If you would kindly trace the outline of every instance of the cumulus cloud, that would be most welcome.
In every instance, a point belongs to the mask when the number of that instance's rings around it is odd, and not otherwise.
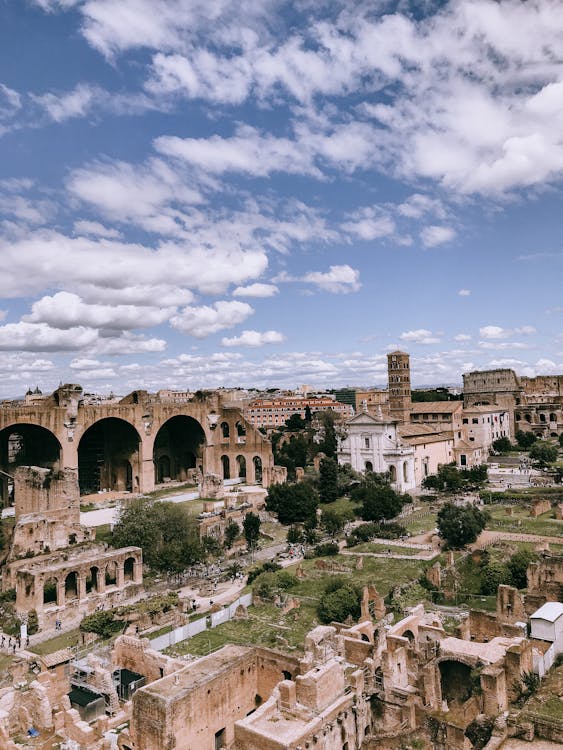
[[[230,338],[224,337],[221,341],[221,345],[228,347],[242,346],[243,347],[260,347],[269,344],[273,344],[282,343],[286,338],[282,333],[272,330],[261,332],[253,330],[244,330],[240,335]]]
[[[401,333],[400,337],[402,341],[426,345],[439,343],[442,339],[437,335],[432,333],[432,331],[425,329],[418,329]]]
[[[278,287],[273,284],[259,283],[255,283],[247,286],[236,287],[233,292],[233,297],[246,297],[267,298],[276,295],[279,291]]]
[[[348,265],[332,265],[327,272],[312,271],[305,274],[299,280],[313,284],[321,290],[333,293],[341,293],[345,294],[359,290],[361,286],[359,279],[359,271]]]
[[[421,231],[420,235],[423,245],[428,248],[437,246],[449,242],[455,238],[456,234],[455,230],[449,227],[439,226],[435,225],[426,227]]]
[[[241,323],[253,314],[254,310],[249,304],[237,301],[219,301],[210,306],[202,306],[198,307],[188,306],[182,309],[177,315],[173,315],[170,320],[172,327],[181,332],[199,338],[203,338],[222,330],[231,328]]]
[[[24,316],[23,320],[32,323],[45,323],[51,327],[65,330],[83,326],[91,328],[122,331],[127,329],[148,328],[159,325],[169,319],[177,309],[173,307],[139,307],[131,305],[113,305],[87,304],[78,295],[67,292],[60,292],[52,296],[45,296],[33,304],[31,314]]]
[[[97,331],[81,326],[63,330],[52,328],[44,323],[19,322],[0,326],[0,350],[25,351],[68,351],[79,350],[93,345],[97,340],[98,336]]]
[[[346,232],[362,240],[369,241],[394,234],[396,228],[395,223],[390,216],[375,208],[371,207],[366,207],[350,214],[349,220],[341,224],[341,229]]]
[[[471,340],[471,335],[461,333],[454,336],[454,340],[458,342],[466,342]]]
[[[512,329],[502,327],[494,325],[487,325],[479,329],[479,335],[483,338],[489,340],[495,340],[508,338],[514,334],[521,335],[531,335],[537,332],[535,327],[528,325],[526,325]]]

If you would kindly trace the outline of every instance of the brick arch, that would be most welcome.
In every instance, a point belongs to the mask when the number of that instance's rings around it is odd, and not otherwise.
[[[105,489],[123,491],[134,491],[138,489],[133,480],[139,473],[142,438],[135,426],[129,420],[113,416],[107,416],[93,421],[83,432],[78,443],[78,470],[80,490],[81,494],[87,494]]]

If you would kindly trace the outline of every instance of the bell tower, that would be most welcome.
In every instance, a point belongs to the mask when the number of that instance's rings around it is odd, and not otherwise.
[[[409,418],[411,403],[410,360],[409,354],[401,351],[395,351],[387,354],[388,364],[388,382],[390,415],[392,419],[401,422],[409,422]]]

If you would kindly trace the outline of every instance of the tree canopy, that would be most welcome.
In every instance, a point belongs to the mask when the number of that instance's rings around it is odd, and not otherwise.
[[[361,503],[361,507],[360,514],[362,519],[366,521],[378,521],[390,519],[396,516],[401,511],[404,501],[403,497],[394,491],[389,484],[385,482],[385,479],[376,474],[371,474],[364,481],[353,489],[351,493],[351,498],[354,502]]]
[[[447,543],[449,547],[456,548],[460,548],[475,541],[486,525],[487,516],[477,508],[471,505],[465,506],[458,506],[452,503],[448,503],[439,510],[437,518],[437,525],[440,535]]]
[[[318,505],[318,496],[316,491],[306,482],[294,483],[296,484],[286,483],[274,485],[269,488],[266,506],[268,510],[276,513],[281,524],[289,524],[305,521],[315,516]]]
[[[465,469],[459,470],[454,463],[440,466],[437,473],[426,477],[421,484],[425,489],[429,489],[447,492],[454,492],[462,490],[475,485],[481,485],[485,483],[487,479],[487,465],[483,464]]]
[[[255,548],[260,534],[260,528],[261,524],[260,517],[252,512],[248,512],[243,519],[243,530],[248,549],[251,550]]]
[[[519,447],[523,449],[528,449],[535,443],[537,439],[535,434],[531,432],[527,432],[520,430],[516,432],[515,437]]]
[[[320,461],[319,470],[319,480],[318,489],[321,503],[330,503],[335,501],[338,496],[338,466],[337,461],[333,458],[325,458]]]
[[[546,441],[536,441],[531,447],[529,453],[530,458],[535,461],[541,466],[547,465],[556,461],[558,456],[558,450],[557,446],[553,445]]]
[[[344,581],[337,580],[328,584],[322,596],[317,609],[317,613],[321,622],[325,623],[336,622],[342,622],[350,616],[354,619],[358,618],[360,614],[360,591]]]
[[[204,552],[199,540],[195,523],[182,506],[169,502],[161,502],[148,498],[136,498],[122,510],[111,540],[112,545],[116,547],[137,546],[142,548],[144,561],[151,569],[167,572],[179,572],[204,557]]]

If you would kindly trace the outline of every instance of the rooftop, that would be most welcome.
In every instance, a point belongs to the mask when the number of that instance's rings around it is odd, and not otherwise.
[[[543,619],[550,622],[554,622],[563,616],[563,603],[557,602],[548,602],[532,614],[530,619]]]

